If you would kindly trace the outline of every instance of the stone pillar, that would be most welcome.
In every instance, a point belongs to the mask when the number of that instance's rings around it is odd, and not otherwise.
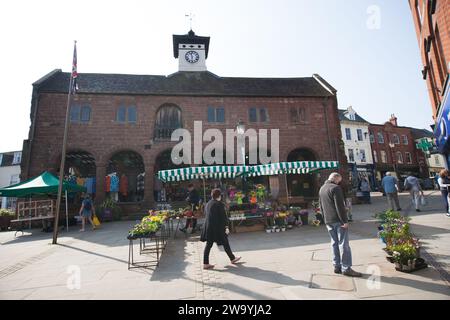
[[[105,200],[104,184],[106,173],[106,166],[104,165],[97,165],[96,170],[96,194],[95,203],[99,204]]]
[[[153,178],[154,174],[154,165],[152,162],[151,164],[147,163],[145,165],[145,179],[144,198],[144,202],[145,206],[152,207],[154,204],[153,186],[154,184]]]

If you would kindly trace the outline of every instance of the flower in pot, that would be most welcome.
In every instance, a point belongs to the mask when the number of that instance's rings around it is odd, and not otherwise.
[[[392,246],[391,248],[393,255],[393,260],[395,264],[397,269],[405,271],[412,271],[415,267],[415,260],[418,259],[416,246],[410,242],[405,242],[405,243],[397,245]]]

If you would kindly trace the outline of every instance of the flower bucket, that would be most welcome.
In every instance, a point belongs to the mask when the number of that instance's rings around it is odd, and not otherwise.
[[[272,229],[266,229],[266,233],[272,233]]]
[[[281,230],[283,232],[287,231],[286,230],[286,227],[282,227]]]

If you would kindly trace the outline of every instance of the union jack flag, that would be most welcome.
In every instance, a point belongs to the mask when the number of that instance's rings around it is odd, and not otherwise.
[[[73,60],[71,77],[72,83],[72,85],[70,89],[70,93],[75,95],[78,89],[77,80],[78,76],[77,69],[77,53],[76,42],[75,40],[74,47]]]

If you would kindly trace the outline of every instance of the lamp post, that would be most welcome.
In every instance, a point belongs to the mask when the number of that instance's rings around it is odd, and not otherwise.
[[[237,122],[236,130],[238,137],[238,143],[237,143],[240,148],[241,155],[243,163],[244,166],[245,164],[245,125],[242,120],[239,120],[238,124]]]
[[[245,126],[244,122],[240,119],[237,124],[236,126],[237,138],[237,144],[240,150],[239,151],[242,158],[242,165],[245,165]],[[245,193],[246,189],[246,179],[244,175],[243,180],[243,190]],[[239,160],[236,161],[239,162]]]

